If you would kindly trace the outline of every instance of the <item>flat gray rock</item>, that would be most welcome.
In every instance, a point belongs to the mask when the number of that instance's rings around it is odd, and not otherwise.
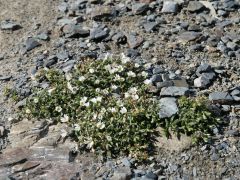
[[[132,12],[137,15],[145,13],[148,9],[149,7],[149,5],[145,3],[137,3],[133,5],[132,6]]]
[[[26,50],[26,51],[30,51],[35,48],[39,46],[41,46],[41,45],[38,41],[33,38],[28,38],[25,44]]]
[[[191,12],[197,12],[203,10],[205,7],[203,4],[197,1],[190,1],[188,5],[187,10]]]
[[[170,117],[178,112],[178,107],[176,102],[176,98],[173,98],[168,97],[164,98],[161,98],[160,101],[160,105],[159,118],[166,118]]]
[[[166,13],[176,13],[178,10],[178,3],[173,1],[164,1],[163,3],[163,7],[161,11],[161,12]]]
[[[210,100],[216,103],[221,103],[221,104],[233,102],[234,100],[232,96],[227,92],[213,92],[209,94],[209,100]]]
[[[189,88],[185,87],[180,87],[172,86],[168,86],[170,87],[162,88],[160,95],[161,96],[172,96],[170,97],[184,96],[189,95],[190,91],[189,93]]]

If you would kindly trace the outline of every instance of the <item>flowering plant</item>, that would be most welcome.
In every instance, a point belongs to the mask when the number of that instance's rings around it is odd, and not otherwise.
[[[155,98],[147,90],[149,82],[148,78],[148,74],[143,65],[133,62],[128,58],[124,56],[119,59],[91,60],[85,60],[79,64],[69,73],[65,74],[58,70],[44,70],[41,77],[50,83],[50,87],[46,89],[42,89],[35,94],[29,99],[24,111],[29,117],[46,118],[53,118],[56,122],[67,123],[73,127],[75,135],[79,141],[80,147],[84,147],[92,151],[95,151],[114,156],[121,154],[128,154],[135,157],[139,157],[146,153],[149,148],[152,144],[151,138],[153,137],[156,127],[156,123],[158,119],[158,106]]]

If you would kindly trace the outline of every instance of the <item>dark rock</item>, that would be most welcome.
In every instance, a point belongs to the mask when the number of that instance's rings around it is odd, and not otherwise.
[[[115,16],[116,14],[116,12],[114,8],[110,6],[99,6],[95,8],[94,9],[91,14],[92,19],[95,20],[100,20]]]
[[[132,5],[132,12],[137,15],[142,14],[144,13],[148,10],[149,6],[147,3],[136,3]]]
[[[217,161],[219,159],[219,155],[215,153],[213,153],[210,157],[211,161]]]
[[[0,81],[8,81],[13,77],[10,75],[8,76],[0,76]]]
[[[227,92],[213,92],[209,94],[209,100],[213,101],[215,103],[219,103],[223,104],[225,103],[229,103],[233,102],[233,99],[231,95]]]
[[[41,46],[41,45],[38,41],[33,38],[28,38],[26,42],[25,41],[25,45],[26,51],[30,51],[35,48],[39,46]]]
[[[0,29],[5,30],[12,30],[12,31],[20,29],[22,27],[20,25],[10,21],[3,21],[2,23],[1,21],[0,28]]]
[[[41,33],[37,35],[37,37],[38,39],[46,41],[49,40],[49,36],[48,33]]]
[[[146,22],[148,23],[144,23],[144,25],[143,25],[146,32],[150,32],[155,30],[158,24],[159,23],[153,22]]]
[[[57,63],[57,57],[55,56],[50,56],[49,58],[44,61],[44,67],[48,67],[48,68],[52,66]]]
[[[130,180],[132,172],[131,174],[131,170],[130,167],[118,167],[114,172],[113,177],[109,179],[112,180]]]
[[[74,38],[85,37],[89,36],[90,33],[88,29],[85,29],[83,28],[79,25],[72,24],[68,24],[63,27],[63,31],[66,37],[70,38]]]
[[[159,90],[163,88],[163,87],[167,87],[174,86],[174,85],[173,81],[165,81],[161,82],[157,82],[156,85],[158,90],[159,88]]]
[[[125,44],[127,41],[127,37],[121,32],[119,32],[117,33],[112,36],[112,40],[116,43],[119,44]]]
[[[69,53],[66,51],[62,51],[64,52],[60,52],[56,54],[57,58],[60,60],[65,60],[69,58]]]
[[[127,57],[129,57],[133,59],[139,56],[140,54],[138,50],[134,49],[127,49],[126,53],[125,53]]]
[[[99,26],[94,28],[90,30],[90,39],[96,41],[102,40],[102,39],[106,38],[109,34],[110,30],[103,25],[104,26]]]
[[[163,3],[163,7],[161,11],[161,12],[166,13],[177,13],[178,9],[178,3],[173,1],[164,1]]]
[[[198,76],[202,76],[200,75],[204,72],[208,72],[212,71],[212,70],[211,66],[205,63],[202,64],[197,68],[196,73]]]
[[[189,1],[188,5],[187,10],[191,12],[198,12],[204,9],[205,7],[203,4],[197,1]]]
[[[178,38],[180,42],[187,43],[185,42],[193,41],[199,38],[202,34],[198,32],[192,31],[188,31],[190,32],[184,32],[181,34],[180,34]]]
[[[181,87],[171,86],[170,87],[162,88],[160,95],[161,96],[175,96],[173,97],[178,96],[184,96],[189,95],[190,92],[188,88],[184,87]]]
[[[129,47],[134,49],[140,46],[143,42],[143,38],[142,37],[131,34],[127,36],[127,40],[129,45]]]
[[[152,172],[150,172],[146,174],[145,177],[150,180],[158,180],[158,176]]]
[[[170,117],[178,112],[178,108],[176,100],[176,98],[171,98],[167,97],[165,98],[161,98],[160,101],[160,106],[159,117],[162,118],[166,118]]]

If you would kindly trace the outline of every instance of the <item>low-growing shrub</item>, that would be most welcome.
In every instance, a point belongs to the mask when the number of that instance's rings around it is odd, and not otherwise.
[[[209,103],[206,99],[202,97],[193,99],[193,98],[182,97],[178,99],[179,111],[176,115],[164,121],[163,126],[168,137],[169,135],[170,137],[170,131],[172,131],[178,135],[179,136],[182,134],[191,135],[194,143],[198,142],[203,141],[207,142],[212,132],[212,129],[217,126],[220,122],[220,119],[216,117],[214,113],[210,111],[209,107]]]
[[[208,109],[203,100],[198,99],[196,100],[184,97],[179,99],[179,113],[170,119],[159,119],[158,115],[159,109],[157,98],[152,94],[148,92],[149,76],[144,66],[131,61],[126,56],[121,59],[86,60],[75,66],[74,70],[69,73],[64,73],[59,70],[51,70],[47,69],[39,72],[38,78],[49,83],[49,88],[45,89],[37,89],[35,93],[28,99],[23,111],[28,117],[45,118],[49,118],[56,122],[67,123],[74,128],[74,135],[78,141],[81,148],[111,156],[128,155],[139,158],[145,158],[152,146],[157,127],[161,125],[169,136],[170,130],[179,134],[183,133],[191,136],[198,140],[207,138],[212,126],[217,125],[218,121]]]
[[[90,150],[110,155],[127,154],[137,157],[143,156],[151,145],[151,139],[154,135],[158,118],[158,103],[152,94],[147,93],[147,86],[148,80],[146,80],[148,73],[144,71],[144,67],[136,63],[130,62],[126,56],[119,60],[114,60],[110,59],[102,60],[88,60],[77,65],[71,73],[65,74],[57,70],[46,70],[41,73],[50,84],[50,88],[38,91],[33,97],[28,100],[24,112],[31,117],[44,118],[51,118],[56,121],[71,124],[74,128],[74,133],[79,141],[81,147],[85,147]]]

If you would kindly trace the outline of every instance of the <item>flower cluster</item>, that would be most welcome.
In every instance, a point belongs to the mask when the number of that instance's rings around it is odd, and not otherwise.
[[[93,151],[117,155],[120,153],[130,154],[134,156],[138,156],[140,152],[146,152],[150,145],[151,141],[149,141],[156,126],[158,108],[157,103],[152,94],[147,92],[148,87],[146,81],[148,74],[145,70],[143,65],[133,62],[127,57],[123,55],[120,59],[86,60],[77,65],[72,72],[65,74],[57,70],[46,70],[44,76],[50,85],[49,89],[42,90],[29,100],[25,109],[26,114],[32,116],[40,118],[51,118],[62,123],[68,123],[72,126],[81,146],[85,145],[85,147]]]

